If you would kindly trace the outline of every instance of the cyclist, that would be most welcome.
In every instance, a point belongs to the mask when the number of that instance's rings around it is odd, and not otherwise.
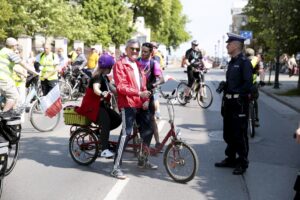
[[[190,90],[195,80],[196,79],[200,80],[199,74],[200,76],[199,70],[203,70],[204,69],[204,65],[202,59],[203,59],[201,51],[197,48],[199,44],[197,40],[193,40],[191,44],[191,48],[186,51],[185,56],[185,63],[187,66],[187,67],[188,86],[185,92],[185,97],[187,102],[189,102],[190,98],[189,96]],[[204,80],[204,77],[200,77],[203,78]]]
[[[11,37],[10,37],[6,39],[5,47],[0,50],[0,91],[2,95],[6,98],[6,102],[3,109],[3,112],[9,111],[8,114],[17,114],[12,111],[18,100],[19,96],[15,83],[13,79],[13,68],[15,64],[19,64],[31,73],[35,75],[38,75],[35,71],[31,70],[29,66],[27,66],[25,62],[21,60],[20,56],[14,52],[16,49],[18,44],[16,39]]]
[[[41,66],[42,66],[40,78],[41,82],[41,86],[43,94],[43,95],[47,95],[51,89],[55,87],[55,86],[58,82],[58,75],[59,67],[58,69],[59,59],[57,55],[58,54],[53,53],[52,50],[52,46],[50,43],[46,43],[45,45],[44,43],[44,52],[40,53],[37,57],[36,62]]]
[[[110,131],[118,127],[121,123],[121,119],[119,114],[110,108],[110,103],[109,103],[111,92],[115,93],[116,91],[110,84],[110,82],[107,76],[111,71],[112,67],[115,62],[113,57],[107,54],[103,54],[99,59],[99,66],[93,74],[92,78],[90,79],[88,87],[84,96],[80,107],[75,110],[80,114],[85,116],[95,123],[101,126],[100,132],[99,132],[102,148],[101,156],[106,158],[111,157],[115,154],[109,150],[109,137]]]
[[[258,85],[257,81],[257,76],[259,73],[259,65],[260,61],[259,57],[255,56],[255,51],[251,48],[246,48],[245,53],[246,57],[247,56],[251,63],[253,68],[253,76],[252,74],[253,82],[253,86],[251,94],[251,97],[254,98],[254,108],[256,116],[255,122],[255,126],[259,126],[258,109],[258,105],[257,100],[259,96]]]
[[[138,60],[140,65],[140,67],[144,72],[147,78],[147,90],[151,90],[157,86],[163,83],[164,81],[160,67],[159,63],[151,57],[151,56],[153,49],[153,45],[147,42],[142,44],[142,51],[141,56]],[[159,96],[158,92],[154,90],[154,92],[150,99],[149,107],[151,115],[152,115],[152,119],[154,131],[154,137],[156,142],[155,147],[158,147],[160,144],[158,131],[157,124],[155,118],[155,101],[158,101]]]
[[[148,108],[150,92],[146,88],[146,78],[144,72],[138,68],[138,64],[137,60],[140,50],[140,44],[138,40],[132,39],[126,42],[126,56],[117,61],[113,69],[113,73],[118,95],[118,106],[120,110],[122,118],[122,129],[119,140],[113,168],[111,172],[111,175],[119,179],[125,179],[126,177],[123,173],[120,167],[122,155],[128,141],[129,136],[132,133],[134,121],[135,121],[139,127],[139,131],[145,145],[149,146],[153,135],[153,131],[152,124],[148,122],[151,121],[151,115]],[[144,160],[139,160],[138,167],[152,169],[157,169],[157,166],[149,162],[147,158]]]

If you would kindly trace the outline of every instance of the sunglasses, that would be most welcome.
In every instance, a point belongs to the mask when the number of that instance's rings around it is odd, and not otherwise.
[[[134,52],[134,51],[139,52],[140,52],[140,48],[138,48],[130,47],[130,50]]]

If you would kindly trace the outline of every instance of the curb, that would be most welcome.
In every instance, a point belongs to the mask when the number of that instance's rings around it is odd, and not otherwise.
[[[287,102],[281,99],[281,98],[274,94],[263,89],[258,90],[260,91],[267,95],[268,96],[273,98],[279,102],[285,105],[299,113],[300,113],[300,109],[291,104],[290,104]]]

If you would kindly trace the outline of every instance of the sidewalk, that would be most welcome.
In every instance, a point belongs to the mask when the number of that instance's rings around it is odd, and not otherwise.
[[[300,96],[286,96],[278,95],[286,91],[297,88],[298,79],[298,75],[293,75],[295,76],[290,77],[286,74],[279,74],[279,80],[280,86],[279,84],[279,89],[274,89],[274,82],[275,78],[274,71],[270,77],[270,81],[272,85],[268,85],[269,79],[269,75],[267,71],[265,79],[266,86],[260,87],[260,91],[272,97],[282,103],[288,106],[296,111],[300,113]]]

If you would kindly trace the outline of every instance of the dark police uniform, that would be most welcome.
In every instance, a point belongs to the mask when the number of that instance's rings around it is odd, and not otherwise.
[[[248,151],[249,149],[247,133],[248,121],[248,117],[249,99],[248,95],[252,87],[252,66],[250,61],[241,53],[239,55],[231,59],[228,65],[228,69],[226,73],[226,87],[224,91],[223,101],[222,106],[222,111],[224,127],[223,128],[223,136],[225,141],[227,145],[225,152],[226,155],[230,161],[237,162],[238,166],[244,169],[248,168]],[[238,159],[236,161],[236,154],[238,155]]]
[[[191,48],[190,49],[186,51],[185,58],[192,64],[187,67],[188,82],[188,86],[191,87],[193,85],[195,78],[198,79],[199,79],[199,72],[196,72],[192,70],[194,69],[192,68],[200,66],[197,64],[198,65],[193,65],[193,63],[198,63],[202,61],[202,55],[201,51],[195,50]]]

